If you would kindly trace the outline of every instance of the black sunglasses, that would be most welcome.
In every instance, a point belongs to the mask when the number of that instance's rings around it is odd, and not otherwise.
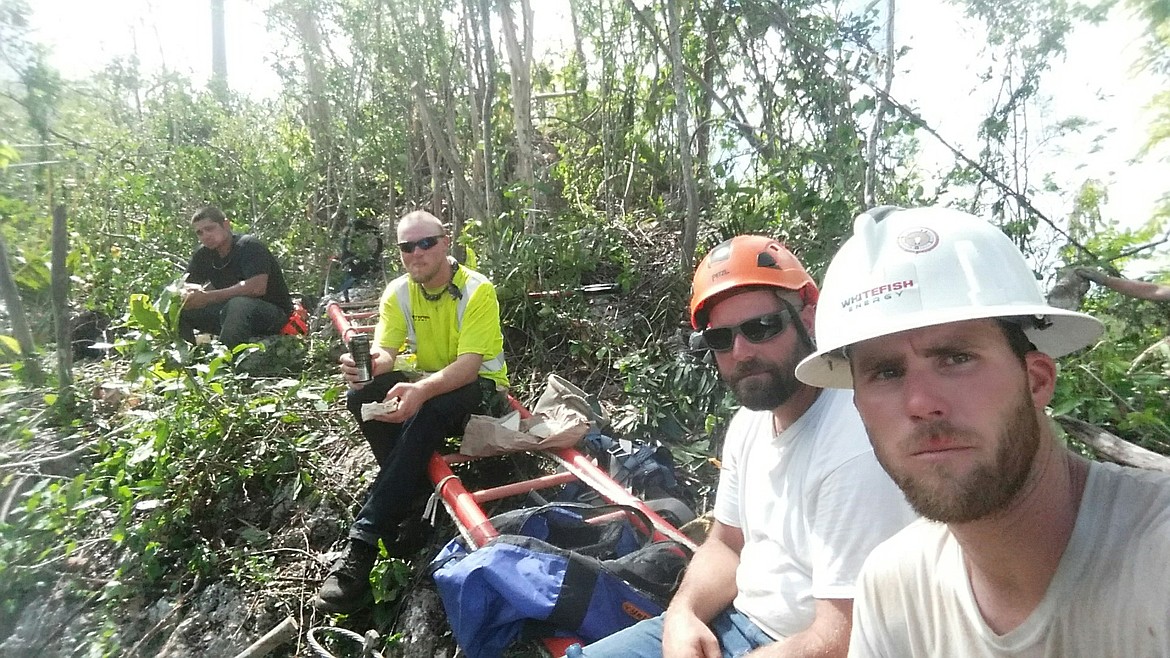
[[[426,251],[436,246],[443,236],[432,236],[413,241],[398,242],[398,247],[402,253],[413,253],[416,248]]]
[[[784,331],[788,323],[785,318],[788,310],[782,310],[745,321],[735,326],[703,329],[702,335],[707,347],[718,352],[726,351],[731,349],[736,335],[743,335],[750,343],[762,343],[776,336]]]

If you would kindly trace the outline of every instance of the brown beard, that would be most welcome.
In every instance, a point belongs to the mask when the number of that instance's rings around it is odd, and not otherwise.
[[[1032,400],[1025,387],[1017,398],[1021,401],[1004,416],[994,463],[980,465],[961,478],[948,478],[942,474],[929,480],[920,480],[899,471],[876,449],[878,460],[903,492],[913,509],[924,518],[946,523],[961,523],[981,519],[1007,508],[1025,484],[1040,443],[1040,427]],[[920,427],[911,440],[912,444],[925,442],[932,436],[966,437],[979,441],[978,437],[944,420]]]
[[[754,359],[739,363],[731,373],[726,374],[724,378],[732,388],[740,404],[754,411],[773,410],[788,400],[797,391],[801,388],[802,384],[795,376],[796,365],[811,352],[801,341],[784,363],[777,364]],[[755,380],[745,381],[748,377],[761,374],[767,375],[766,381]]]

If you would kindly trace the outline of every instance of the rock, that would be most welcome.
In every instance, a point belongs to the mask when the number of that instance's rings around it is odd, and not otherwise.
[[[58,644],[73,647],[85,645],[84,635],[91,621],[83,613],[86,602],[69,594],[69,588],[61,582],[48,593],[34,599],[20,612],[12,632],[0,646],[0,658],[12,658],[41,655],[56,655],[51,647]]]
[[[400,651],[396,654],[402,658],[452,658],[456,649],[438,593],[428,581],[413,588],[402,604],[402,613],[396,625],[397,630],[401,635],[396,647]]]

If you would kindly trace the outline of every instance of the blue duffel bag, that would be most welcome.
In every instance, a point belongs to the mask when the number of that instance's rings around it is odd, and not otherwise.
[[[674,592],[691,554],[684,545],[673,541],[652,542],[646,532],[651,523],[636,508],[622,506],[593,506],[556,503],[509,513],[491,520],[502,534],[478,550],[469,551],[460,538],[449,542],[431,564],[432,573],[456,640],[469,658],[498,658],[511,643],[523,637],[573,635],[587,644],[662,612]],[[631,515],[641,523],[630,523]]]

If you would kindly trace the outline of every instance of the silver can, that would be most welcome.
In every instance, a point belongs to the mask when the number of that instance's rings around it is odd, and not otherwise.
[[[368,334],[354,334],[349,341],[349,350],[357,369],[358,375],[357,382],[369,382],[372,378],[371,340]]]

